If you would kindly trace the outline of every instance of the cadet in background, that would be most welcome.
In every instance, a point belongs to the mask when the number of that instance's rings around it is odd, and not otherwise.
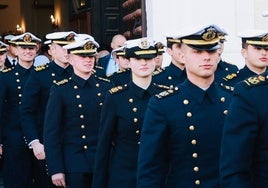
[[[236,84],[234,89],[232,102],[228,110],[228,114],[225,120],[222,141],[220,163],[221,188],[235,188],[239,187],[248,188],[262,188],[267,187],[268,179],[267,175],[268,167],[268,121],[267,117],[268,111],[267,107],[268,103],[267,92],[268,94],[268,76],[267,71],[264,73],[250,77]],[[267,33],[260,38],[259,33],[251,34],[252,37],[244,40],[245,49],[244,56],[247,57],[248,61],[254,61],[256,66],[262,64],[267,66],[268,56],[268,37]]]
[[[173,34],[169,36],[166,36],[167,43],[167,47],[166,51],[171,57],[171,63],[166,67],[162,69],[157,69],[153,74],[153,81],[156,83],[171,86],[175,86],[180,83],[184,81],[186,77],[185,67],[183,61],[182,63],[181,50],[181,42],[177,37],[175,34]]]
[[[98,138],[98,133],[101,110],[106,92],[112,87],[108,80],[102,78],[96,77],[93,73],[95,58],[97,51],[98,43],[92,38],[82,40],[78,40],[63,47],[69,53],[68,62],[73,66],[74,72],[71,78],[60,81],[51,87],[50,95],[48,101],[45,118],[44,131],[44,144],[46,155],[46,159],[48,166],[48,171],[54,185],[71,188],[90,188],[92,183],[93,169]]]
[[[125,44],[125,56],[128,61],[128,66],[131,70],[131,79],[128,84],[122,86],[118,86],[111,89],[105,100],[101,116],[101,120],[100,135],[97,149],[95,166],[94,171],[93,188],[116,188],[121,187],[136,188],[137,160],[140,141],[140,135],[142,128],[144,114],[150,97],[168,88],[161,85],[157,85],[152,82],[152,73],[155,69],[155,63],[154,59],[157,55],[157,50],[152,39],[146,38],[138,38],[140,39],[128,40]]]
[[[241,37],[242,46],[241,53],[245,61],[245,66],[237,72],[231,73],[224,77],[222,82],[226,84],[225,85],[233,86],[237,83],[244,80],[245,79],[252,76],[257,75],[264,73],[267,69],[268,64],[268,60],[266,56],[266,50],[264,46],[263,45],[259,45],[257,41],[263,40],[264,42],[267,38],[268,32],[264,30],[254,29],[249,29],[251,30],[246,30],[242,31],[239,33],[239,37]]]
[[[32,34],[28,32],[12,38],[10,42],[16,46],[15,50],[18,57],[18,62],[14,68],[5,68],[0,74],[0,81],[1,85],[0,90],[0,127],[1,133],[0,139],[3,155],[3,174],[4,186],[5,188],[26,187],[40,186],[41,179],[44,178],[40,174],[36,172],[37,168],[38,160],[35,158],[29,145],[29,140],[27,140],[21,127],[21,122],[19,110],[25,84],[30,74],[30,72],[33,68],[33,62],[37,52],[37,42],[42,41]]]

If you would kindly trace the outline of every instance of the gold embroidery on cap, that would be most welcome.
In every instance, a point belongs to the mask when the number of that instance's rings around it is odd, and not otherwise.
[[[66,38],[67,41],[74,41],[74,35],[75,37],[74,33],[70,33]]]
[[[89,50],[94,49],[94,44],[91,42],[86,42],[88,43],[84,44],[83,48],[85,49],[83,50]]]
[[[139,47],[142,49],[149,49],[150,45],[150,42],[146,39],[141,39],[141,41]]]
[[[206,41],[210,41],[216,38],[217,36],[217,35],[216,31],[214,27],[209,27],[211,28],[207,28],[205,32],[202,34],[202,38]]]
[[[264,42],[268,42],[268,35],[267,33],[264,37],[263,35],[262,41]]]
[[[23,41],[26,42],[31,42],[32,40],[32,39],[31,35],[27,34],[23,37]]]

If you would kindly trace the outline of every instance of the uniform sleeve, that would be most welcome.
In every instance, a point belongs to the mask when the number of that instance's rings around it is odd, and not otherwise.
[[[141,133],[140,146],[138,157],[137,187],[138,188],[158,188],[163,187],[165,177],[166,173],[166,167],[165,163],[166,163],[167,146],[166,141],[167,143],[167,122],[164,114],[166,114],[164,106],[161,105],[160,101],[155,98],[151,98],[148,105],[144,120],[142,131]]]
[[[64,168],[63,155],[61,141],[62,136],[61,133],[63,130],[62,122],[63,112],[63,105],[61,91],[60,92],[58,87],[52,86],[50,91],[50,95],[48,101],[45,118],[44,129],[43,138],[44,136],[44,144],[46,155],[46,159],[48,167],[49,173],[51,175],[58,173],[64,173]]]
[[[254,105],[253,97],[249,96],[249,92],[247,91],[239,84],[235,89],[233,98],[228,111],[225,122],[223,132],[220,161],[220,170],[221,188],[235,188],[240,187],[247,188],[251,188],[252,186],[250,182],[250,170],[252,165],[253,159],[254,147],[256,140],[258,129],[258,118],[256,113],[257,111]]]
[[[25,136],[29,143],[34,140],[36,139],[40,139],[38,133],[36,122],[36,112],[38,108],[38,102],[40,98],[40,94],[41,88],[40,83],[39,85],[38,80],[33,74],[35,73],[31,73],[31,75],[27,81],[24,88],[22,99],[22,104],[20,105],[21,123],[22,129]]]
[[[6,98],[6,89],[7,91],[6,87],[7,88],[4,81],[3,77],[3,73],[0,72],[0,86],[1,84],[0,91],[0,144],[3,144],[3,138],[2,140],[3,134],[3,116],[4,106],[4,102]]]
[[[112,144],[112,139],[115,128],[117,122],[116,111],[116,106],[114,102],[113,101],[113,96],[109,94],[107,94],[104,103],[101,114],[100,126],[99,131],[99,139],[96,153],[95,158],[95,163],[93,181],[93,188],[107,188],[108,172],[110,160],[110,156]]]

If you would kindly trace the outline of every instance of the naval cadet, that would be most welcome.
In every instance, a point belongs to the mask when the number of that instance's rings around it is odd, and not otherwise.
[[[14,35],[6,35],[4,38],[4,42],[8,45],[7,50],[7,57],[5,63],[5,67],[10,68],[14,67],[17,64],[18,60],[16,53],[16,44],[14,44],[11,40],[11,39],[16,36]]]
[[[109,80],[103,78],[97,77],[93,74],[93,70],[98,43],[94,40],[90,39],[83,40],[79,40],[62,47],[68,50],[69,57],[68,60],[73,67],[74,73],[69,79],[63,79],[52,86],[50,91],[45,118],[44,129],[44,144],[46,155],[46,159],[48,167],[48,172],[51,176],[52,181],[54,185],[71,188],[91,188],[93,170],[95,154],[97,145],[100,113],[106,93],[111,87]]]
[[[155,67],[156,71],[157,71],[161,72],[162,68],[163,59],[163,55],[165,52],[165,47],[163,43],[159,41],[154,43],[156,44],[155,45],[158,50],[157,51],[157,55],[155,59],[156,65],[156,69]]]
[[[25,137],[21,127],[21,121],[19,112],[24,86],[30,74],[30,70],[33,69],[33,64],[37,51],[37,42],[42,41],[32,34],[28,32],[11,38],[11,42],[16,46],[16,53],[18,57],[18,64],[13,68],[7,68],[2,71],[0,75],[0,81],[1,85],[0,90],[0,124],[2,133],[0,139],[1,147],[3,147],[3,173],[4,187],[8,188],[25,187],[32,187],[33,183],[37,186],[41,177],[35,171],[34,166],[37,162],[28,146],[29,142]]]
[[[101,117],[100,135],[97,149],[95,166],[94,170],[93,187],[96,188],[136,188],[137,159],[140,141],[140,135],[142,128],[144,114],[150,97],[168,88],[161,85],[152,84],[152,73],[155,69],[155,63],[154,59],[157,55],[157,50],[152,39],[146,38],[138,38],[140,39],[129,40],[126,42],[125,55],[128,61],[128,65],[131,70],[131,80],[128,84],[121,86],[117,86],[111,89],[105,100]]]
[[[234,96],[231,103],[225,120],[223,132],[220,162],[220,166],[221,188],[235,188],[239,187],[248,188],[265,188],[268,184],[268,178],[267,174],[268,168],[268,121],[267,117],[268,111],[267,107],[268,103],[267,92],[268,94],[268,76],[267,71],[264,73],[250,77],[236,85],[233,94]],[[255,52],[255,54],[262,54],[262,58],[268,59],[268,36],[267,34],[262,37],[263,40],[255,40],[246,41],[259,46],[255,51],[260,51],[259,53]]]
[[[8,45],[1,41],[0,42],[0,71],[1,71],[6,67],[5,64],[6,59],[7,55],[7,47]]]
[[[115,60],[119,67],[119,70],[116,72],[112,74],[107,76],[107,77],[115,86],[122,85],[129,83],[131,79],[131,71],[128,66],[128,61],[125,56],[125,46],[123,46],[115,49],[111,52],[114,57]]]
[[[38,160],[40,160],[40,170],[42,170],[46,173],[45,159],[45,155],[43,143],[43,125],[46,107],[50,89],[53,83],[55,83],[64,79],[68,79],[72,75],[73,71],[72,66],[68,62],[68,57],[67,50],[62,48],[62,46],[74,42],[74,36],[77,34],[71,31],[69,32],[56,32],[47,34],[46,37],[47,41],[45,41],[49,47],[51,54],[53,58],[53,61],[45,65],[37,66],[31,73],[25,85],[25,88],[23,92],[22,103],[20,106],[21,122],[22,129],[26,138],[29,143],[29,147],[33,149],[33,153]],[[50,180],[47,176],[47,178],[39,187],[47,185]]]
[[[167,47],[166,51],[171,57],[171,63],[166,67],[162,69],[157,69],[153,74],[153,80],[155,83],[167,85],[172,86],[174,86],[184,81],[186,77],[185,67],[181,57],[181,42],[174,34],[170,34],[172,35],[166,37]]]
[[[227,110],[231,95],[230,91],[214,82],[214,73],[217,67],[218,59],[217,49],[220,47],[218,43],[217,28],[216,24],[190,28],[185,27],[183,31],[178,31],[178,37],[181,41],[181,49],[187,75],[187,79],[172,90],[165,91],[158,94],[149,101],[143,124],[140,141],[140,147],[138,159],[137,188],[176,188],[180,187],[187,188],[191,187],[210,188],[217,188],[220,186],[219,177],[219,165],[220,145],[223,123]]]
[[[233,86],[237,83],[244,80],[245,79],[252,76],[261,74],[267,71],[268,61],[267,55],[266,46],[261,44],[266,42],[267,44],[267,38],[268,31],[264,30],[256,29],[249,29],[251,30],[246,30],[242,31],[239,33],[239,37],[241,37],[242,45],[241,53],[245,61],[245,66],[237,72],[234,72],[227,75],[223,78],[223,83],[226,85]]]
[[[220,38],[219,42],[221,46],[218,50],[217,49],[219,55],[219,59],[217,67],[215,74],[215,81],[221,83],[223,78],[227,76],[227,75],[231,73],[235,73],[239,70],[237,66],[228,62],[224,61],[222,58],[222,54],[224,50],[224,46],[226,41],[226,36],[229,34],[222,28],[220,28],[218,34],[219,38]]]

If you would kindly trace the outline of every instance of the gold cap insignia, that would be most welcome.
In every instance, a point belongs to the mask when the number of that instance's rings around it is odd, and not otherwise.
[[[266,34],[266,35],[262,37],[262,41],[264,42],[268,42],[268,34]]]
[[[75,37],[74,33],[70,33],[66,38],[67,41],[74,41],[74,37]]]
[[[32,40],[32,39],[31,35],[27,34],[23,37],[23,41],[26,42],[31,42]]]
[[[206,41],[210,41],[216,38],[217,37],[217,33],[214,27],[209,27],[209,29],[208,27],[202,35],[202,39],[204,39]]]
[[[94,49],[94,45],[95,46],[92,42],[86,42],[88,43],[84,44],[83,48],[85,49],[83,50],[89,50]]]
[[[144,49],[149,49],[150,47],[150,42],[146,39],[142,39],[144,40],[141,40],[139,47],[139,48]]]

